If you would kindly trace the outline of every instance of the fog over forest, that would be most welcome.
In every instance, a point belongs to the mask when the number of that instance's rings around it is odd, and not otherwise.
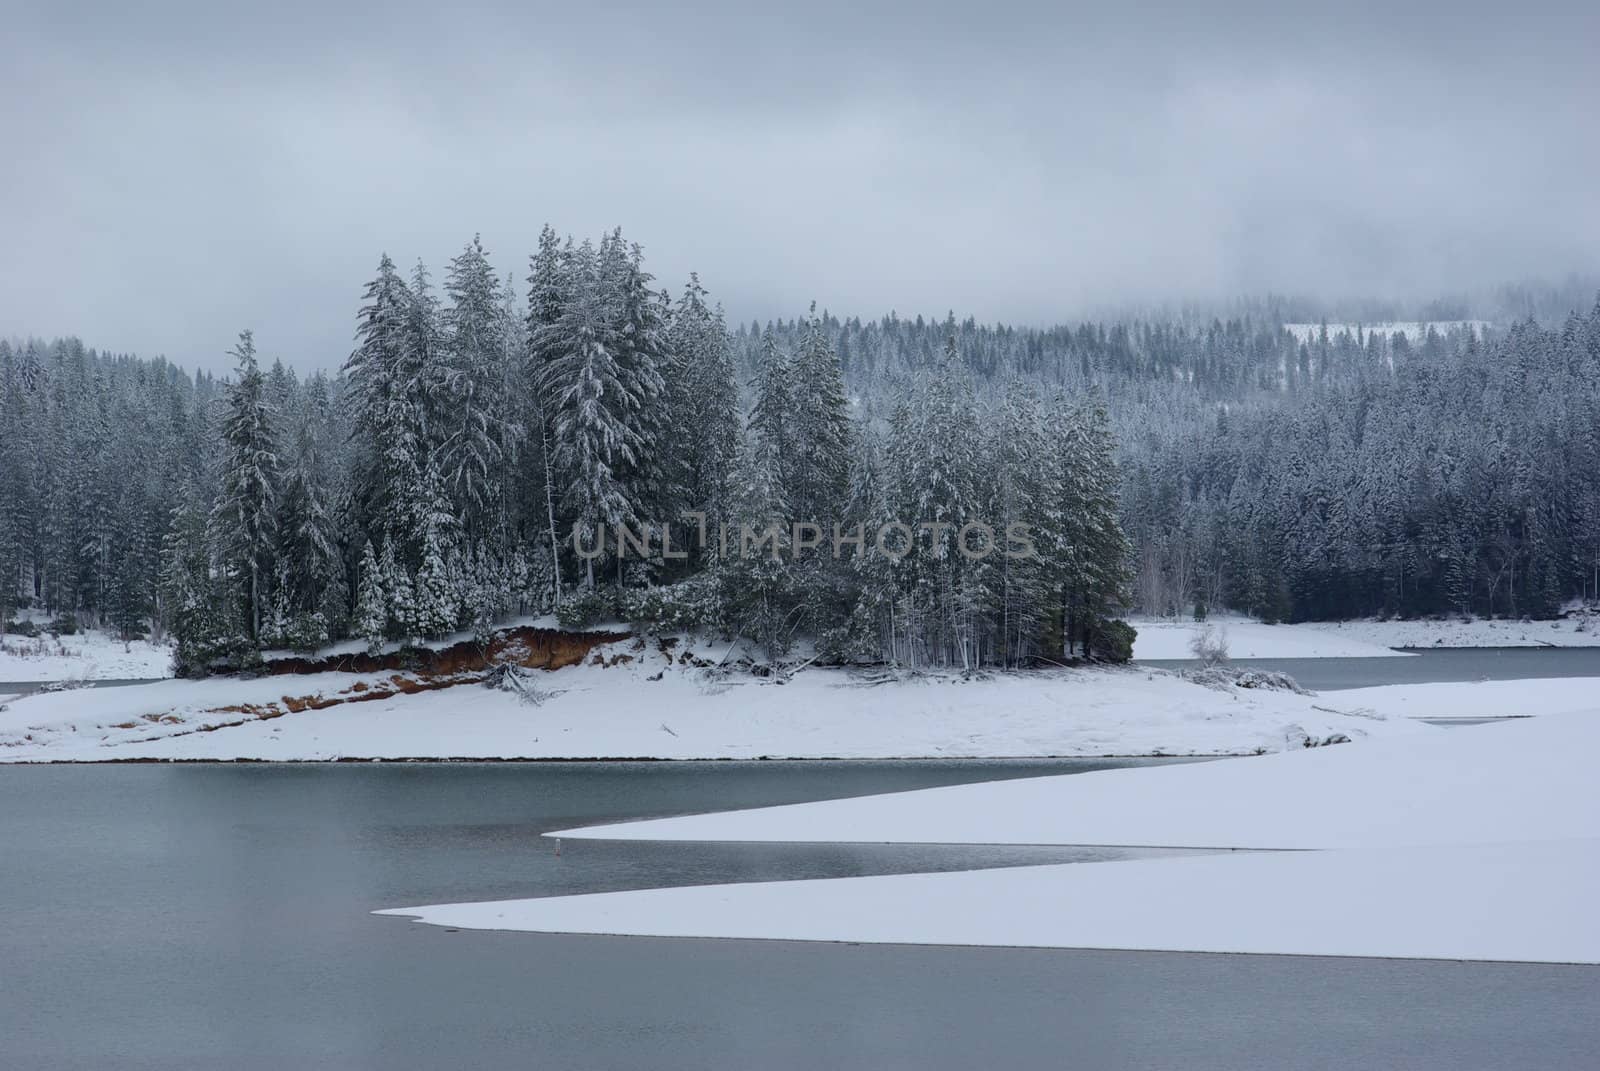
[[[183,0],[138,5],[20,0],[7,5],[0,136],[11,160],[0,172],[0,336],[65,336],[219,372],[242,326],[299,372],[337,369],[351,348],[350,303],[382,250],[402,266],[444,263],[476,231],[517,275],[546,220],[563,233],[595,235],[620,225],[673,286],[696,270],[735,323],[794,316],[812,301],[840,316],[956,316],[1040,327],[1152,304],[1228,301],[1246,293],[1426,301],[1596,270],[1600,141],[1589,135],[1600,86],[1593,52],[1600,16],[1584,4],[1360,4],[1320,17],[1239,1],[1202,10],[1179,4],[816,4],[782,17],[746,5],[280,4],[252,11]]]

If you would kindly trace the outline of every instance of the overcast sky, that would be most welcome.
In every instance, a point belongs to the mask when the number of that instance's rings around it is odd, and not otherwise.
[[[1361,4],[1315,18],[1272,13],[1278,5],[1016,5],[989,1],[876,7],[816,0],[762,15],[753,3],[498,5],[278,3],[241,16],[216,3],[0,3],[0,335],[78,335],[91,345],[219,369],[238,329],[252,327],[263,352],[305,368],[337,365],[349,352],[358,298],[381,253],[436,269],[478,231],[498,265],[522,278],[541,224],[586,236],[616,225],[645,247],[648,266],[674,291],[693,269],[735,320],[799,314],[813,298],[839,314],[956,314],[1031,323],[1054,322],[1110,302],[1193,299],[1264,291],[1345,295],[1427,295],[1508,280],[1594,270],[1600,261],[1600,17],[1594,4]]]

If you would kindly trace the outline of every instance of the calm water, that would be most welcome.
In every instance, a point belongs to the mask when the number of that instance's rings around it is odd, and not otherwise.
[[[1318,692],[1378,685],[1570,677],[1600,676],[1600,648],[1484,648],[1423,650],[1408,658],[1313,658],[1237,659],[1234,664],[1287,672],[1302,685]],[[1166,660],[1146,660],[1139,663],[1160,668],[1181,669],[1195,666],[1194,661]]]
[[[575,824],[1124,765],[1110,762],[945,762],[933,763],[719,763],[689,764],[0,767],[0,1066],[7,1068],[375,1068],[1007,1068],[1600,1067],[1600,971],[1594,968],[1137,953],[823,945],[452,932],[367,914],[376,907],[730,880],[754,880],[1107,858],[1106,850],[657,844],[567,841],[559,858],[539,832]]]

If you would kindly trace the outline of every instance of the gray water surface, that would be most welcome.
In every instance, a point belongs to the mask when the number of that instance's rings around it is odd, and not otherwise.
[[[717,845],[566,841],[560,857],[540,832],[577,824],[1129,765],[1118,761],[613,764],[215,765],[0,767],[0,1066],[8,1068],[290,1069],[609,1068],[1556,1068],[1600,1066],[1600,970],[1580,967],[1138,953],[835,945],[456,932],[368,914],[380,907],[682,884],[930,870],[1123,857],[1109,849],[830,845]]]

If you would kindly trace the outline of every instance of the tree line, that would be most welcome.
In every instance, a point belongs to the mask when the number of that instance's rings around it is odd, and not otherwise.
[[[995,399],[1018,380],[1076,396],[1099,391],[1110,409],[1121,471],[1121,519],[1133,547],[1132,607],[1151,615],[1201,615],[1219,607],[1284,621],[1457,614],[1549,618],[1573,600],[1600,601],[1600,302],[1541,324],[1528,317],[1496,329],[1440,324],[1410,335],[1335,323],[1292,334],[1283,318],[1308,315],[1304,305],[1268,302],[1226,319],[1188,314],[1032,331],[965,321],[954,328],[958,346],[986,398]],[[936,363],[949,324],[890,316],[874,321],[850,319],[828,323],[851,391],[869,407],[902,395],[910,381]],[[1552,313],[1573,296],[1568,289],[1509,291],[1499,305]],[[751,363],[762,328],[750,324],[735,339]],[[798,326],[778,324],[779,338],[796,335]],[[1443,310],[1463,319],[1472,309],[1453,305]]]
[[[188,376],[165,362],[94,354],[75,341],[0,347],[6,474],[0,493],[0,566],[19,581],[2,596],[7,617],[22,603],[95,615],[129,636],[150,627],[172,631],[182,672],[249,663],[267,648],[313,649],[349,636],[372,646],[488,629],[509,615],[553,611],[569,624],[618,619],[716,631],[780,656],[802,645],[824,659],[974,667],[1082,655],[1127,657],[1130,634],[1115,619],[1126,599],[1128,550],[1117,516],[1117,471],[1109,416],[1099,400],[1019,383],[992,404],[982,400],[950,320],[940,362],[912,377],[893,405],[863,405],[849,395],[833,332],[814,308],[794,331],[766,330],[750,364],[696,277],[674,298],[656,288],[639,251],[617,231],[580,243],[545,229],[522,286],[498,275],[477,238],[450,262],[437,286],[423,264],[403,274],[386,255],[362,293],[353,350],[338,372],[301,377],[280,361],[264,368],[250,330],[231,348],[232,377]],[[805,554],[799,521],[865,531],[904,526],[893,554]],[[975,559],[956,542],[971,524],[1000,530],[1025,525],[1037,555]],[[701,534],[771,531],[762,552]]]
[[[24,606],[91,616],[127,635],[170,629],[186,671],[351,637],[372,645],[488,628],[512,614],[555,612],[571,625],[613,618],[716,631],[780,654],[803,646],[822,659],[972,666],[1127,653],[1121,610],[1202,616],[1221,607],[1279,620],[1382,614],[1548,614],[1600,590],[1600,306],[1546,328],[1528,319],[1501,330],[1428,330],[1420,339],[1331,325],[1297,338],[1271,304],[1224,318],[1185,313],[1036,330],[955,320],[839,319],[815,310],[792,320],[730,327],[696,277],[668,296],[620,232],[578,242],[546,228],[521,280],[499,275],[476,238],[434,278],[382,258],[357,307],[354,349],[338,368],[302,377],[279,360],[265,367],[250,331],[238,337],[229,378],[87,349],[77,340],[0,342],[0,569],[3,618]],[[793,520],[876,531],[893,522],[914,526],[896,555],[795,554]],[[968,524],[1027,527],[1038,555],[970,557],[958,541]],[[738,554],[741,529],[764,530],[781,518],[773,554]],[[653,551],[628,553],[619,528]]]

